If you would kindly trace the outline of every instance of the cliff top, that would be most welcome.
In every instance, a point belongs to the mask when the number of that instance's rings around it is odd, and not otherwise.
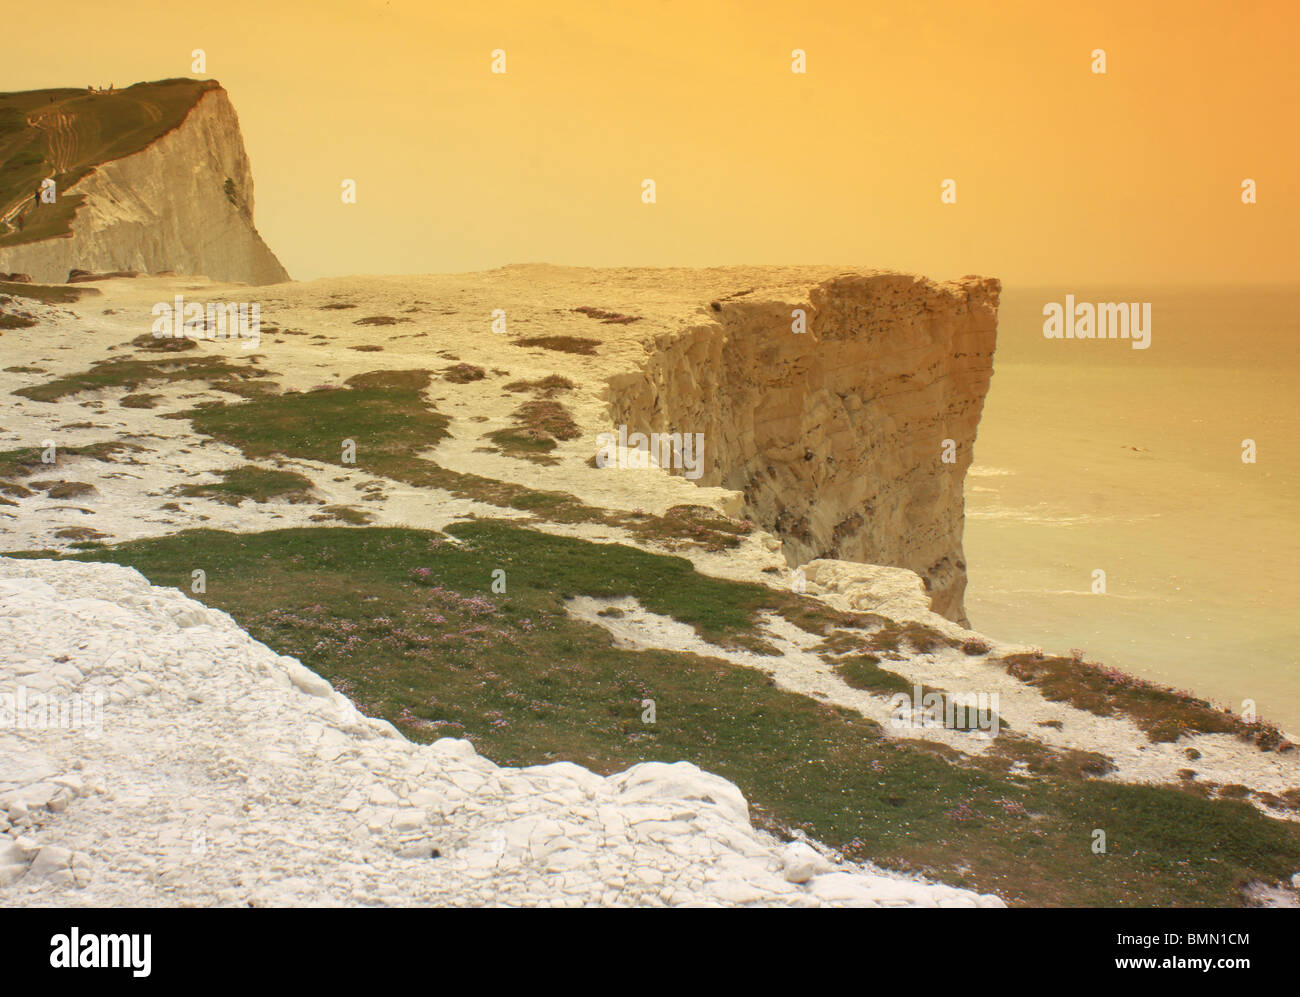
[[[137,153],[177,127],[204,94],[221,86],[214,80],[173,79],[135,84],[125,88],[61,88],[0,94],[0,247],[66,235],[81,198],[61,197],[52,204],[35,203],[35,195],[44,179],[53,179],[62,192],[100,164]]]
[[[960,462],[942,462],[939,432],[969,451],[979,382],[990,366],[992,280],[933,284],[914,276],[816,267],[605,270],[524,265],[475,274],[326,279],[254,289],[161,275],[102,280],[83,302],[45,303],[67,288],[4,287],[11,325],[0,337],[0,513],[6,553],[121,563],[230,617],[302,681],[326,691],[308,670],[427,750],[392,741],[392,772],[468,737],[481,757],[511,768],[566,760],[606,776],[647,760],[685,760],[740,787],[759,826],[792,838],[798,830],[840,854],[1020,903],[1166,906],[1244,903],[1240,884],[1287,882],[1300,865],[1300,758],[1267,726],[1103,667],[984,637],[932,611],[922,574],[892,561],[789,555],[792,547],[853,539],[935,546],[960,520]],[[19,685],[70,695],[86,678],[105,693],[105,740],[83,751],[82,779],[113,791],[62,800],[56,789],[80,750],[67,736],[0,730],[0,752],[39,761],[9,763],[20,853],[10,891],[22,902],[282,902],[367,899],[394,882],[413,903],[445,897],[426,876],[482,877],[457,902],[522,902],[538,884],[526,862],[550,860],[554,828],[496,839],[498,801],[551,820],[530,795],[485,798],[482,820],[425,808],[466,775],[440,760],[417,787],[388,782],[364,745],[338,740],[308,708],[323,696],[284,701],[255,695],[241,668],[191,640],[235,641],[234,625],[132,643],[165,620],[128,608],[167,604],[188,615],[196,604],[123,572],[0,563],[0,615],[15,628],[17,656],[0,654],[0,696]],[[197,762],[170,764],[172,798],[204,801],[194,814],[257,814],[246,826],[185,825],[185,857],[195,829],[211,837],[190,883],[136,876],[138,854],[157,855],[156,815],[121,801],[158,798],[154,744]],[[256,337],[155,338],[158,304],[257,303]],[[670,903],[714,890],[693,862],[661,869],[635,851]],[[782,877],[770,848],[758,868],[725,877],[724,902],[768,902],[756,885]],[[122,621],[115,660],[64,619],[93,610]],[[219,752],[157,731],[157,695],[175,706],[174,726],[224,735]],[[274,840],[332,841],[303,875],[287,874]],[[222,855],[234,855],[274,890],[218,883]],[[681,452],[617,443],[619,431],[683,433]],[[753,841],[741,826],[711,825],[702,836],[673,823],[679,842]],[[310,805],[356,791],[363,837],[353,851],[354,817]],[[589,863],[592,826],[577,821],[561,862]],[[441,854],[409,875],[389,850],[427,845]],[[236,801],[208,758],[240,758]],[[358,897],[347,870],[367,863],[379,871]],[[862,525],[839,528],[842,510],[871,502]],[[212,676],[171,660],[174,639]],[[957,700],[974,694],[985,704],[958,722]],[[1105,860],[1088,847],[1098,827],[1113,845]],[[616,809],[618,779],[590,783]],[[791,330],[791,311],[808,304],[806,333]],[[1235,847],[1205,852],[1204,827]],[[610,902],[644,902],[635,885]],[[784,426],[811,447],[785,445]]]

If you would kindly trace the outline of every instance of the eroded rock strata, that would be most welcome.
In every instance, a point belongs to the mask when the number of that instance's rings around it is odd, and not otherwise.
[[[612,419],[639,431],[704,433],[704,471],[697,483],[742,491],[753,518],[784,539],[784,555],[793,566],[821,557],[906,567],[922,575],[935,612],[964,623],[963,486],[991,373],[1000,282],[969,276],[946,284],[897,273],[845,273],[816,283],[805,298],[738,297],[712,302],[708,319],[654,337],[643,371],[611,380]],[[807,331],[793,331],[802,312]]]

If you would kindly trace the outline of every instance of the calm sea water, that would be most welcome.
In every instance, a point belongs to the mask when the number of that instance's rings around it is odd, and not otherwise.
[[[1254,700],[1258,714],[1300,734],[1300,287],[1084,287],[1007,287],[1002,300],[994,377],[980,426],[966,492],[967,611],[974,627],[997,637],[1039,645],[1050,653],[1081,647],[1094,659],[1241,709],[1244,699]],[[1042,335],[1044,303],[1064,301],[1068,292],[1078,301],[1136,301],[1152,303],[1152,346],[1135,351],[1127,341],[1049,340]],[[1257,464],[1242,463],[1245,439],[1256,441]],[[1093,593],[1093,572],[1105,571],[1105,594]]]

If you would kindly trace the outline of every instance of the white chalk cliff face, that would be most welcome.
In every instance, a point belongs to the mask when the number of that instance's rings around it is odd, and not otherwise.
[[[24,272],[40,283],[63,283],[71,270],[161,272],[206,276],[219,281],[266,284],[288,281],[289,275],[259,235],[253,223],[253,178],[236,114],[225,90],[217,87],[203,94],[179,126],[136,154],[103,163],[59,196],[86,195],[71,225],[71,235],[0,249],[0,272]]]
[[[756,521],[782,539],[790,565],[831,558],[910,568],[923,578],[935,612],[964,624],[963,486],[991,373],[1000,283],[976,276],[945,283],[898,273],[846,273],[815,284],[805,298],[738,295],[712,303],[712,319],[655,337],[643,372],[611,381],[613,420],[645,432],[703,432],[706,444],[701,484],[739,490]]]

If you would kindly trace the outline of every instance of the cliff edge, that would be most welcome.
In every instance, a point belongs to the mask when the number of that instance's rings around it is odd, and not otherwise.
[[[933,611],[964,624],[963,485],[991,376],[1000,282],[975,276],[943,284],[905,273],[848,272],[822,280],[801,296],[757,292],[711,302],[709,319],[654,338],[643,372],[610,382],[613,419],[643,432],[702,431],[709,442],[700,483],[743,492],[749,514],[783,541],[786,559],[793,567],[821,557],[909,568],[923,578]]]

